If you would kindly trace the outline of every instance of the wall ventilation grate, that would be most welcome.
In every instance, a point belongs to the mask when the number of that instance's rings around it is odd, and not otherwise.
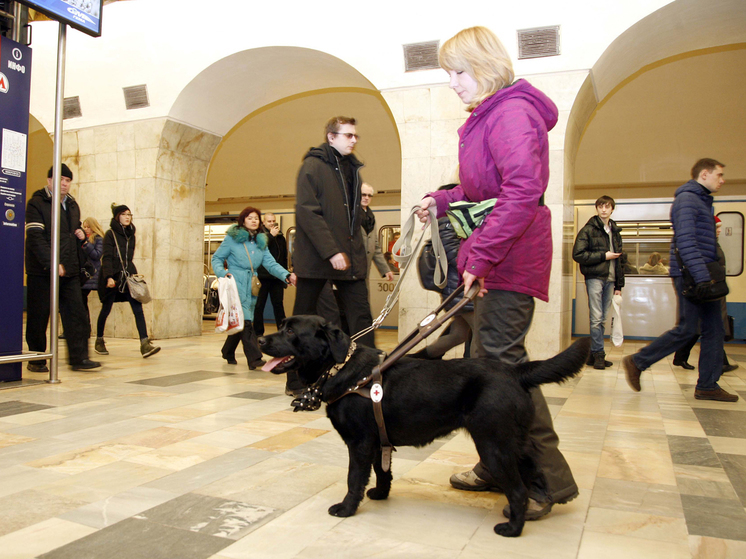
[[[519,52],[518,59],[525,59],[560,55],[560,26],[547,27],[519,30],[517,31]]]
[[[82,117],[82,112],[80,103],[79,96],[64,98],[63,103],[63,120],[68,119]]]
[[[150,105],[148,96],[147,85],[136,85],[138,86],[124,87],[123,89],[125,101],[126,109],[131,110],[149,107]]]
[[[417,43],[403,45],[405,65],[405,72],[409,72],[432,69],[439,69],[438,56],[440,41],[431,41],[427,42]]]

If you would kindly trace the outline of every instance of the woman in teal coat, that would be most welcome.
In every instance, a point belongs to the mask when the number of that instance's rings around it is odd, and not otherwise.
[[[235,278],[244,314],[244,331],[228,336],[222,348],[222,357],[230,364],[236,364],[235,351],[241,340],[243,347],[250,369],[260,368],[264,364],[251,323],[253,317],[256,300],[251,291],[252,275],[257,275],[257,270],[261,265],[272,275],[292,285],[296,285],[296,276],[277,263],[267,248],[268,236],[261,231],[261,211],[252,207],[247,207],[240,214],[236,224],[231,226],[226,233],[226,237],[212,257],[212,265],[215,275],[220,278],[230,275]]]

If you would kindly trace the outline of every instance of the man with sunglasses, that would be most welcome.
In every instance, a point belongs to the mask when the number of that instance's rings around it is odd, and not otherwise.
[[[296,196],[296,232],[293,260],[294,271],[298,277],[294,314],[316,314],[316,302],[328,279],[337,287],[338,298],[353,334],[371,326],[372,318],[368,302],[366,249],[363,241],[360,168],[364,165],[352,154],[359,139],[354,118],[339,116],[329,120],[325,128],[325,142],[307,153],[298,174]],[[302,387],[295,375],[288,375],[287,392],[298,392]],[[371,347],[375,347],[373,331],[356,340]]]

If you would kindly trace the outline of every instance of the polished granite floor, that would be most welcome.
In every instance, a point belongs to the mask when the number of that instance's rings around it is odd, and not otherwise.
[[[210,333],[207,321],[203,337],[158,341],[164,350],[144,361],[134,340],[106,340],[111,354],[100,358],[105,366],[93,373],[75,373],[61,366],[61,384],[24,386],[0,391],[0,557],[57,559],[356,558],[360,557],[469,559],[500,557],[533,558],[746,558],[746,345],[728,345],[728,354],[742,367],[720,379],[723,386],[742,395],[736,404],[694,401],[695,375],[663,360],[642,376],[643,392],[630,392],[619,366],[622,355],[639,349],[641,342],[626,342],[622,348],[606,348],[614,366],[602,372],[588,367],[571,383],[544,387],[565,455],[582,490],[579,497],[538,522],[528,523],[521,538],[506,539],[493,534],[506,500],[500,493],[463,493],[448,486],[449,475],[475,464],[475,446],[462,432],[420,449],[400,448],[393,460],[394,485],[388,501],[364,501],[355,517],[340,520],[325,512],[345,494],[346,449],[322,411],[291,413],[283,377],[226,364],[220,357],[221,336]],[[395,331],[378,331],[378,345],[388,350],[395,345]],[[46,378],[24,371],[25,379]]]

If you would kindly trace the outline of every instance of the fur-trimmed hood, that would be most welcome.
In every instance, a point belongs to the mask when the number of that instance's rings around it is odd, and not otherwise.
[[[238,243],[243,243],[250,240],[254,240],[260,250],[264,250],[268,245],[268,238],[265,233],[259,232],[253,236],[247,229],[236,224],[230,226],[225,233]]]

